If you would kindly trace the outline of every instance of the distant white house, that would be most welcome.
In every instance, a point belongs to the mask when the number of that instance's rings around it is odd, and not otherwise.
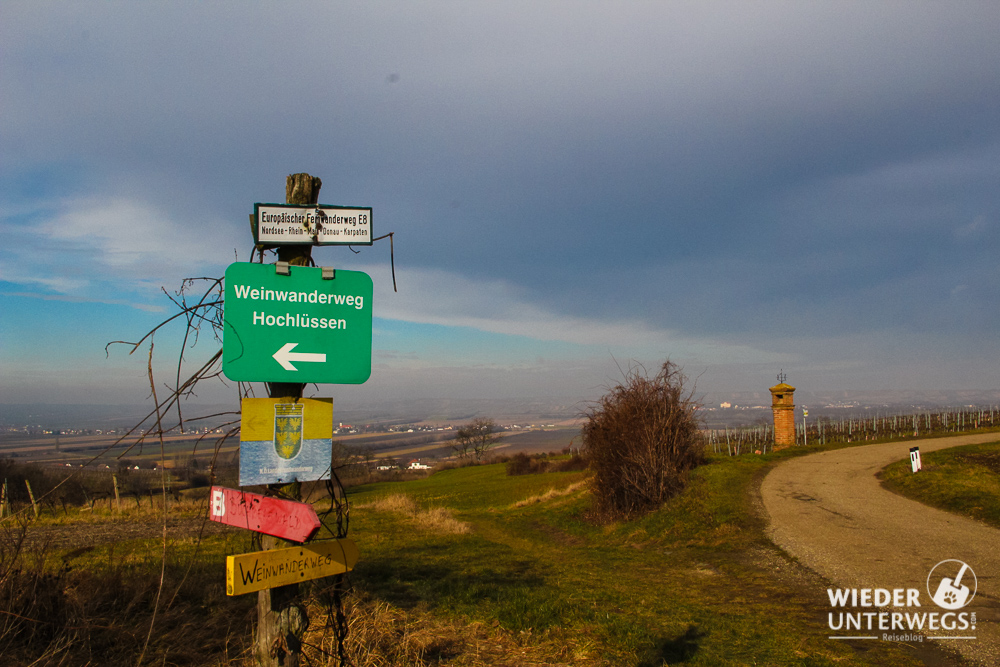
[[[426,470],[431,468],[431,466],[422,463],[418,460],[413,460],[409,463],[408,468],[410,470]]]

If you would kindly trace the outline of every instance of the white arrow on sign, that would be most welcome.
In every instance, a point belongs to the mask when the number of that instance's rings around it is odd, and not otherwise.
[[[294,371],[298,370],[291,362],[313,362],[326,363],[326,353],[297,353],[291,352],[299,343],[286,343],[272,356],[285,370]]]

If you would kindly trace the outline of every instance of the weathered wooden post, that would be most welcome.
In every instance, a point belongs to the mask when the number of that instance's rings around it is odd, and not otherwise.
[[[117,476],[114,472],[112,475],[116,506],[116,510],[119,514],[121,511],[120,498],[119,493],[119,489],[117,480]]]
[[[35,518],[37,519],[39,515],[39,509],[32,491],[29,480],[26,479],[25,482],[29,496],[32,506]]]
[[[298,601],[299,584],[293,584],[258,591],[258,622],[255,655],[257,664],[263,667],[298,667],[302,638],[308,626],[308,617],[305,609]],[[303,173],[289,175],[286,180],[286,203],[306,206],[318,204],[319,193],[322,183],[320,178]],[[281,245],[277,247],[277,259],[295,266],[306,266],[310,263],[312,246],[307,244]],[[301,398],[305,385],[300,383],[268,383],[268,394],[270,398],[287,398],[294,402]],[[286,497],[300,500],[300,485],[296,482],[288,485],[273,485]],[[275,549],[281,543],[278,538],[262,534],[261,539],[263,549]]]
[[[6,513],[7,503],[7,480],[5,479],[2,487],[0,487],[0,519],[2,519]]]
[[[85,488],[81,487],[81,489],[84,495],[89,508],[92,512],[93,509],[94,501],[92,501],[90,497]]]

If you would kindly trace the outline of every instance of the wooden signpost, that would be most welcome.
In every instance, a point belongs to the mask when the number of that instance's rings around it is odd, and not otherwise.
[[[223,342],[223,371],[231,380],[267,382],[271,431],[262,438],[282,461],[277,464],[258,455],[253,462],[259,476],[280,468],[275,479],[255,478],[252,483],[267,483],[286,498],[300,499],[299,481],[323,479],[330,474],[316,473],[315,456],[322,449],[329,458],[330,432],[326,431],[322,443],[310,441],[304,395],[305,382],[364,383],[371,373],[371,278],[359,272],[310,267],[312,245],[373,244],[371,209],[318,205],[321,179],[302,173],[287,176],[285,204],[257,204],[250,219],[258,251],[274,249],[278,259],[273,268],[255,264],[235,265],[227,269]],[[310,539],[321,526],[310,505],[213,486],[211,519],[261,532],[264,551],[227,557],[227,592],[229,596],[258,591],[258,619],[254,655],[256,666],[297,667],[308,617],[299,597],[298,583],[348,572],[359,559],[355,542],[345,537],[281,549],[279,538],[302,542]],[[249,437],[254,437],[253,419],[242,425],[240,485],[244,485],[244,456],[254,458]],[[326,413],[326,429],[332,427],[332,415]],[[256,455],[269,448],[257,446]]]
[[[314,536],[321,526],[319,518],[311,505],[213,485],[211,492],[210,519],[217,522],[258,532],[296,542],[305,542]]]
[[[357,547],[351,538],[343,538],[311,543],[296,547],[264,551],[227,557],[227,594],[233,596],[278,587],[327,576],[342,574],[352,569],[360,556]]]
[[[260,589],[258,593],[258,619],[255,655],[256,663],[264,667],[298,667],[302,638],[309,622],[305,607],[300,604],[297,583],[273,588]],[[288,175],[286,182],[286,204],[316,206],[322,179],[304,173]],[[311,262],[311,245],[278,245],[276,249],[278,261],[297,266],[308,266]],[[301,398],[305,387],[303,383],[289,382],[268,382],[268,397],[290,399],[293,403]],[[300,493],[298,482],[278,487],[286,496],[298,498]],[[276,537],[264,537],[261,541],[264,549],[275,549],[280,543]]]

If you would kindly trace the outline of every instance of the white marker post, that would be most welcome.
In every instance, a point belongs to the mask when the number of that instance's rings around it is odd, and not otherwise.
[[[911,447],[909,451],[910,452],[910,456],[912,472],[915,473],[922,469],[919,447]]]

